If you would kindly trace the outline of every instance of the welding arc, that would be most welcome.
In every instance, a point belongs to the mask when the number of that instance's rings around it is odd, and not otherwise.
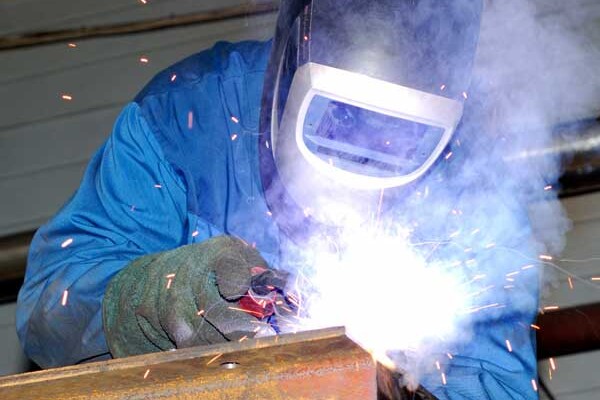
[[[0,50],[7,50],[70,41],[131,34],[137,34],[159,30],[202,24],[271,13],[278,9],[277,4],[270,2],[266,3],[249,4],[193,13],[127,23],[86,27],[71,29],[30,33],[0,37]]]

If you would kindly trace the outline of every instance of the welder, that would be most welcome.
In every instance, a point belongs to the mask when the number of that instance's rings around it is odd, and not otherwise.
[[[92,158],[78,190],[54,218],[38,230],[31,246],[25,282],[18,298],[17,330],[27,355],[43,368],[273,334],[274,330],[239,304],[250,293],[258,297],[285,290],[285,275],[278,270],[284,240],[300,248],[310,236],[345,223],[345,209],[372,210],[382,191],[404,193],[436,164],[460,124],[478,40],[482,0],[386,0],[382,1],[282,0],[274,39],[266,42],[218,43],[211,49],[191,56],[159,73],[121,113],[108,140]],[[466,349],[449,364],[447,385],[425,378],[424,385],[440,398],[534,398],[529,382],[536,369],[532,343],[517,348],[509,361],[497,332],[506,327],[498,320],[475,336]]]

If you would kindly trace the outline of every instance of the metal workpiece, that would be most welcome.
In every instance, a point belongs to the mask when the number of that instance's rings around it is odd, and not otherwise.
[[[0,378],[0,391],[2,400],[28,399],[229,399],[408,399],[429,397],[416,397],[394,386],[399,380],[395,374],[377,364],[370,354],[347,337],[342,327],[322,330],[177,350],[48,370]]]

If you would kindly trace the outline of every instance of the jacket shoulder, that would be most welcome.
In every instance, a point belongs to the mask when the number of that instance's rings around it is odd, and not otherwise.
[[[265,72],[271,48],[271,40],[266,41],[246,41],[234,43],[219,41],[211,48],[192,55],[176,63],[157,74],[142,90],[135,98],[135,102],[140,103],[146,98],[166,92],[183,89],[198,85],[206,75],[218,75],[224,79],[257,72]]]

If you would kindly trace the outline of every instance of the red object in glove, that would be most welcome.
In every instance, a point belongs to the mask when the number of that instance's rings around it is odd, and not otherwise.
[[[240,308],[249,314],[261,319],[271,316],[274,312],[274,296],[258,296],[252,292],[252,288],[239,301]],[[265,267],[257,266],[251,269],[252,276],[259,275],[267,270]]]
[[[251,315],[255,316],[259,319],[263,319],[271,316],[274,312],[274,301],[271,299],[257,298],[249,291],[239,302],[240,308]]]

